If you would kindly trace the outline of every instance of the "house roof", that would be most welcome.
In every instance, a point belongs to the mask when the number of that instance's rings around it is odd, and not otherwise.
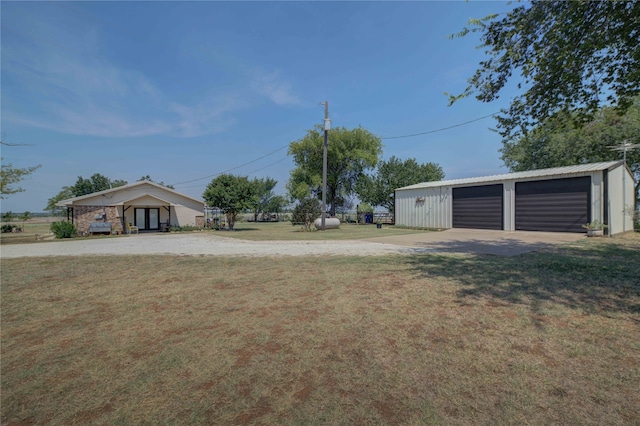
[[[143,198],[152,198],[159,201],[163,204],[170,205],[176,205],[176,204],[169,201],[163,199],[152,194],[143,194],[145,195],[141,195],[127,199],[126,199],[114,204],[115,205],[124,205]]]
[[[94,197],[103,195],[107,195],[144,185],[152,186],[167,192],[175,194],[199,203],[204,203],[204,201],[181,193],[165,186],[149,181],[139,181],[134,183],[129,184],[110,189],[92,193],[77,197],[62,200],[55,205],[59,207],[63,207],[72,206],[75,202],[80,201]],[[137,196],[132,199],[141,198]]]
[[[609,162],[602,162],[552,168],[526,171],[480,177],[449,180],[428,182],[420,183],[396,189],[399,190],[415,189],[433,187],[466,185],[481,184],[491,182],[526,179],[543,177],[569,175],[574,174],[598,171],[609,170],[622,165],[624,161],[611,161]]]

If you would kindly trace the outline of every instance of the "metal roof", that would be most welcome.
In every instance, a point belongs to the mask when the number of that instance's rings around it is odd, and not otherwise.
[[[593,163],[552,168],[526,171],[480,177],[459,179],[440,181],[425,182],[396,189],[398,190],[417,189],[422,188],[446,186],[453,186],[479,184],[501,181],[527,179],[543,177],[567,175],[607,170],[623,165],[623,161],[612,161],[608,162]]]

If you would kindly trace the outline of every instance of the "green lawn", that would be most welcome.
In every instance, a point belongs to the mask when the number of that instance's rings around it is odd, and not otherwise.
[[[1,424],[36,424],[528,424],[640,424],[640,234],[610,239],[586,239],[569,247],[511,257],[456,255],[393,256],[389,257],[221,258],[202,256],[137,256],[1,259]]]

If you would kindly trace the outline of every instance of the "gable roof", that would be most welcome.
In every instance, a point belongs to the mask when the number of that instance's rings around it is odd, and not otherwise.
[[[181,193],[165,186],[149,181],[139,181],[134,183],[121,186],[77,197],[62,200],[55,205],[61,207],[71,206],[76,202],[98,196],[104,196],[137,187],[145,185],[151,186],[162,190],[188,199],[200,203],[204,203],[203,199],[198,199]],[[139,196],[134,198],[139,198]]]
[[[526,171],[480,177],[468,178],[440,181],[424,182],[396,189],[398,190],[416,189],[432,187],[480,184],[489,182],[524,179],[564,175],[589,172],[608,170],[615,168],[622,165],[623,161],[616,161],[593,163],[553,168]]]

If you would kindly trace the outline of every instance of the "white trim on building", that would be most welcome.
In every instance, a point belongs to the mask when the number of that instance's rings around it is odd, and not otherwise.
[[[556,180],[561,183],[570,181],[564,179],[590,177],[590,189],[583,191],[585,206],[585,222],[596,220],[607,224],[610,235],[633,230],[633,219],[627,210],[632,210],[635,202],[633,173],[620,161],[613,161],[511,173],[498,175],[422,183],[396,189],[395,224],[413,227],[436,228],[454,228],[453,193],[455,188],[471,188],[497,184],[502,185],[502,229],[508,231],[520,229],[516,223],[516,188],[518,184],[538,182],[544,187],[543,181]],[[478,206],[482,207],[482,200],[478,200]],[[521,194],[520,201],[525,198]]]

